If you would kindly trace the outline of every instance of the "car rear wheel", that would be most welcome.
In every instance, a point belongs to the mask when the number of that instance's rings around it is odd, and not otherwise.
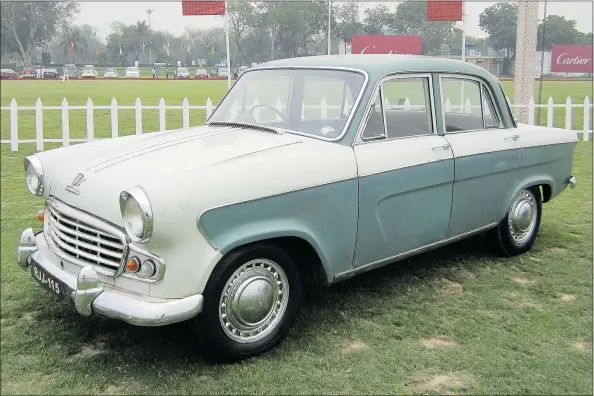
[[[276,246],[265,244],[256,244],[239,249],[225,257],[212,273],[205,289],[203,311],[196,319],[199,341],[207,358],[219,361],[232,361],[256,355],[271,349],[285,338],[297,317],[301,300],[302,289],[300,277],[293,260],[282,250]]]
[[[529,251],[532,247],[536,239],[540,226],[542,214],[542,201],[540,191],[537,187],[522,190],[517,193],[506,216],[496,228],[492,232],[498,252],[505,256],[515,256]]]

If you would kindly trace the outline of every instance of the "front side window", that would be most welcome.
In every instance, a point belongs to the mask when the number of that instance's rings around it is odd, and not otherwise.
[[[328,139],[339,138],[353,109],[354,102],[363,88],[365,77],[359,72],[339,70],[305,69],[268,69],[246,71],[216,109],[207,122],[238,122],[278,128]]]
[[[385,138],[385,130],[384,115],[382,95],[381,88],[377,93],[373,102],[370,109],[365,128],[362,135],[362,140],[372,140],[381,139]]]
[[[413,77],[411,78],[397,78],[388,80],[383,83],[384,107],[386,115],[387,135],[388,139],[422,135],[433,133],[431,110],[431,98],[429,92],[429,79],[425,77]]]
[[[389,78],[381,83],[379,91],[372,105],[370,114],[362,136],[362,140],[379,139],[392,139],[426,135],[434,133],[431,107],[430,82],[428,77],[398,77],[396,78]]]

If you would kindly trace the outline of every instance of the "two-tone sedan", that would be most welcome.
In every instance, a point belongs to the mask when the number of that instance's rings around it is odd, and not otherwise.
[[[304,287],[312,282],[328,285],[479,233],[486,233],[503,257],[527,253],[536,242],[546,204],[577,183],[571,172],[578,133],[569,130],[516,123],[500,82],[483,68],[468,63],[431,56],[364,55],[303,57],[273,61],[253,67],[242,74],[203,126],[102,140],[33,154],[25,158],[26,183],[43,208],[41,231],[23,230],[17,250],[17,263],[53,296],[70,301],[81,315],[102,315],[142,326],[159,326],[191,319],[205,354],[215,359],[236,359],[255,355],[273,347],[286,337],[299,313]]]

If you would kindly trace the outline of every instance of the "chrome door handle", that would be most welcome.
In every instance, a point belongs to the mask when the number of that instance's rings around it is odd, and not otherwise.
[[[507,137],[503,140],[518,140],[520,136],[518,135],[513,135],[511,136]]]
[[[432,150],[446,150],[451,148],[451,145],[449,144],[445,144],[445,145],[434,147],[433,146]]]

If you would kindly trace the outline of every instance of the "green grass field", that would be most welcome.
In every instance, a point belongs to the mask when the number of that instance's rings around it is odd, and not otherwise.
[[[10,152],[8,144],[1,146],[1,390],[1,394],[307,394],[467,393],[480,394],[592,394],[592,144],[582,141],[577,147],[573,172],[580,184],[545,205],[540,235],[531,253],[512,259],[495,258],[482,235],[370,273],[331,287],[307,290],[301,317],[287,340],[271,353],[233,365],[212,365],[205,362],[197,351],[197,342],[188,322],[162,328],[137,328],[118,321],[96,318],[86,319],[60,305],[15,264],[15,248],[21,229],[36,225],[35,214],[43,203],[28,193],[22,165],[23,157],[35,150],[34,144],[20,144],[18,152]],[[216,103],[225,92],[226,82],[77,82],[69,84],[50,82],[2,82],[1,105],[6,107],[13,96],[22,105],[33,105],[39,95],[45,104],[58,105],[65,96],[72,105],[83,105],[90,95],[96,104],[107,105],[114,95],[120,104],[132,105],[138,95],[145,104],[156,105],[161,96],[170,104],[179,104],[187,96],[191,104],[203,104],[208,96]],[[569,95],[578,99],[591,94],[592,85],[585,83],[546,82],[544,97],[553,96],[557,103]],[[60,111],[44,112],[47,136],[60,137]],[[71,115],[71,137],[85,137],[85,113],[80,110],[80,116]],[[95,120],[96,136],[110,136],[110,118],[97,110]],[[20,113],[20,135],[34,137],[34,116]],[[134,132],[134,114],[120,114],[120,131]],[[145,111],[145,131],[158,129],[156,112]],[[181,126],[181,112],[168,112],[168,128]],[[7,112],[2,110],[2,139],[9,138]],[[205,115],[192,112],[191,125],[202,123]],[[574,110],[575,128],[579,128],[579,112]],[[555,125],[564,125],[558,116]],[[59,146],[46,143],[46,149]]]

